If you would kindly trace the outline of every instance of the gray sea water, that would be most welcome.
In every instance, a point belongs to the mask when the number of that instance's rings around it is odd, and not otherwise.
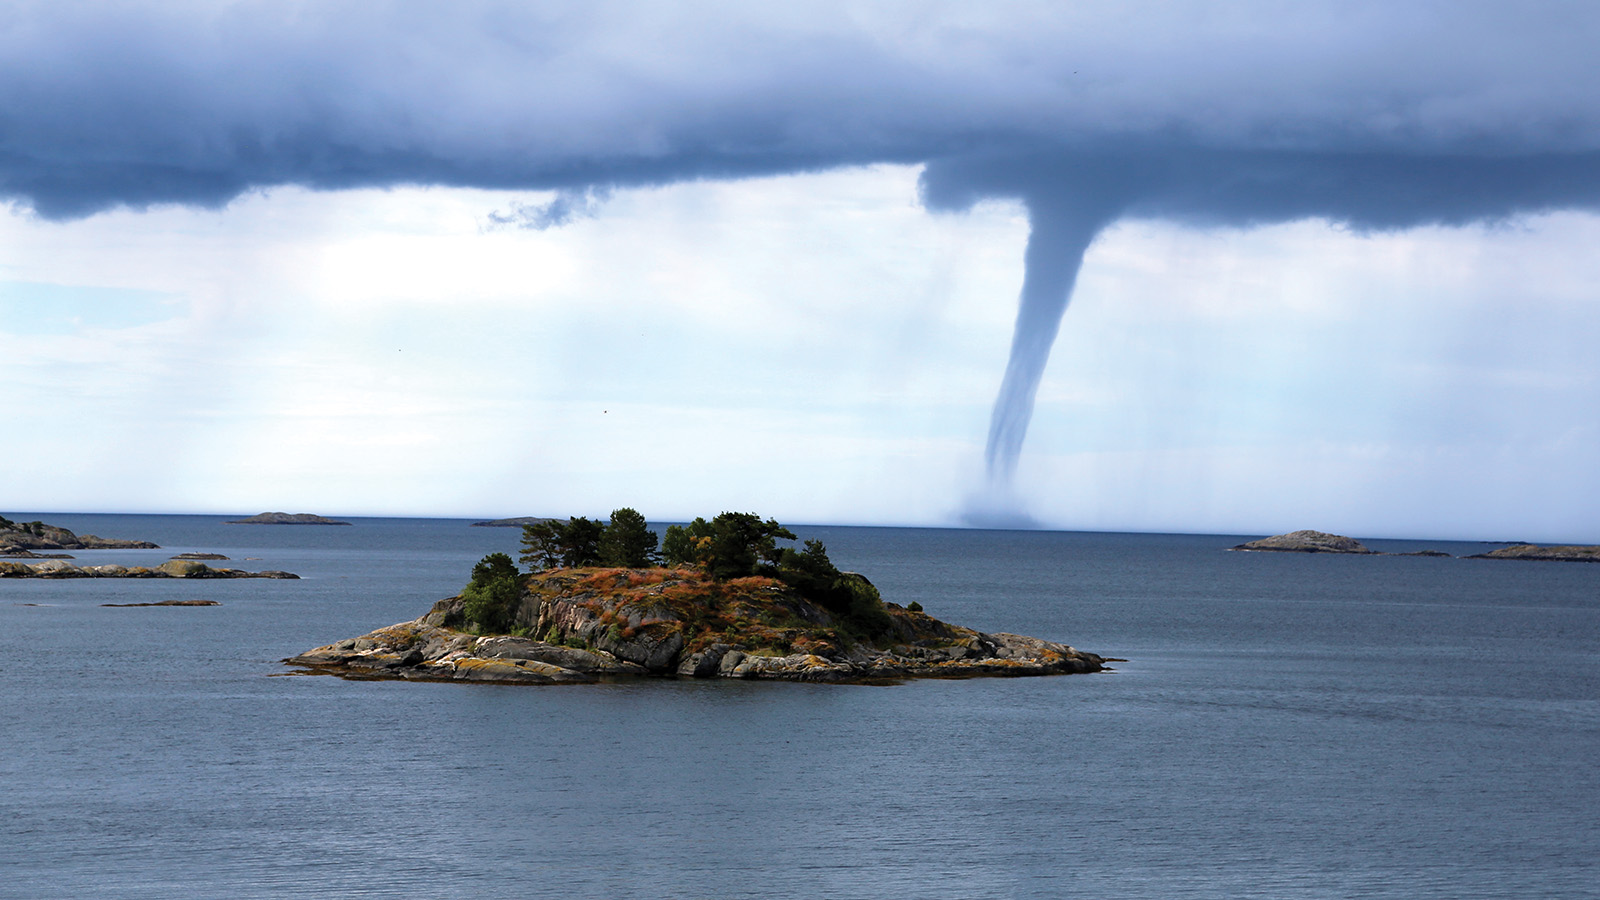
[[[584,897],[1600,898],[1600,565],[1224,552],[1245,537],[796,527],[825,541],[836,563],[868,574],[888,598],[977,629],[1034,634],[1126,660],[1112,673],[1039,679],[918,682],[886,687],[657,681],[553,688],[364,682],[284,675],[283,656],[415,616],[461,586],[483,553],[515,550],[518,532],[444,520],[356,519],[353,527],[228,526],[211,517],[16,514],[101,535],[156,540],[164,550],[78,552],[79,561],[157,562],[185,549],[224,552],[240,567],[289,569],[302,581],[0,581],[0,898]],[[1376,549],[1480,552],[1483,545],[1370,540]],[[210,608],[106,608],[100,604],[168,599],[218,599]]]

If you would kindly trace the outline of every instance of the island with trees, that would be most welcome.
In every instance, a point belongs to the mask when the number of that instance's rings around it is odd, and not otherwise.
[[[908,678],[1064,674],[1100,671],[1107,660],[1063,644],[1006,633],[984,633],[938,621],[917,604],[886,603],[866,576],[837,569],[820,541],[808,540],[795,549],[796,534],[771,519],[733,511],[667,528],[660,541],[637,510],[622,508],[603,521],[577,517],[524,525],[520,561],[496,552],[478,561],[460,595],[439,601],[422,617],[317,648],[284,660],[308,672],[352,677],[549,684],[644,676],[840,682],[891,681]]]

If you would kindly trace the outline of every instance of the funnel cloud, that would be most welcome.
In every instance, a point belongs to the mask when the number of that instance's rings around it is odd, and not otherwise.
[[[555,192],[555,199],[488,214],[491,226],[543,229],[595,215],[612,189],[891,163],[924,165],[920,197],[928,210],[958,212],[991,197],[1023,202],[1030,222],[1023,287],[1009,359],[994,406],[985,452],[989,494],[1009,496],[1039,385],[1085,254],[1101,230],[1120,219],[1157,219],[1197,227],[1245,227],[1314,218],[1369,232],[1493,221],[1558,209],[1600,210],[1600,7],[1582,3],[1173,3],[1169,2],[941,4],[874,10],[826,1],[795,10],[759,10],[747,4],[401,3],[303,5],[247,2],[104,5],[93,17],[53,3],[14,5],[0,34],[0,197],[44,219],[72,220],[110,209],[172,204],[220,208],[243,193],[292,184],[317,189],[430,185]]]

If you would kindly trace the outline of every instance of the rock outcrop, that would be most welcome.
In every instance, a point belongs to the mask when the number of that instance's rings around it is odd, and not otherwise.
[[[1302,530],[1243,543],[1231,548],[1232,550],[1319,553],[1372,554],[1376,553],[1352,538],[1310,530]]]
[[[1474,559],[1508,559],[1549,561],[1600,562],[1600,545],[1572,545],[1542,546],[1530,544],[1521,544],[1467,557]]]
[[[976,632],[887,602],[878,634],[855,633],[847,623],[775,579],[756,577],[717,583],[689,569],[559,569],[528,576],[514,615],[513,634],[475,634],[462,597],[441,600],[425,616],[301,653],[284,661],[312,672],[348,677],[556,684],[642,676],[836,682],[891,681],[905,678],[1046,675],[1100,671],[1107,660],[1059,643],[1011,634]]]
[[[44,550],[142,549],[160,549],[157,544],[146,541],[103,538],[90,534],[78,535],[68,529],[35,521],[27,523],[16,522],[0,517],[0,551],[11,555],[14,551],[19,557],[21,551]]]
[[[223,524],[258,524],[281,525],[335,525],[348,526],[353,523],[335,520],[318,515],[306,513],[291,514],[280,512],[264,512],[244,519],[227,521]]]
[[[39,562],[27,563],[0,561],[0,578],[144,578],[225,579],[245,578],[298,579],[296,574],[274,570],[254,572],[228,568],[213,568],[194,560],[172,559],[154,567],[114,565],[74,565],[63,560],[51,559]]]

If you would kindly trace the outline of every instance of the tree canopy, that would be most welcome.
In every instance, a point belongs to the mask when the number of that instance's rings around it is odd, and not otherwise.
[[[503,553],[491,553],[473,567],[470,583],[462,590],[463,615],[469,626],[485,633],[504,633],[510,629],[522,591],[522,575],[509,556]]]
[[[598,543],[599,563],[605,566],[635,568],[649,567],[655,564],[658,538],[655,532],[648,529],[644,516],[632,508],[620,508],[612,512],[608,524],[604,529]]]
[[[536,569],[591,566],[643,568],[659,564],[698,567],[717,582],[760,575],[779,579],[806,598],[833,613],[851,631],[876,636],[892,625],[876,588],[862,575],[840,571],[831,561],[821,540],[806,540],[802,549],[779,546],[778,541],[796,541],[796,534],[773,519],[764,519],[752,513],[723,512],[709,521],[699,516],[687,525],[668,526],[657,553],[658,538],[639,511],[625,507],[613,511],[607,524],[581,517],[545,521],[523,527],[521,561]],[[474,568],[473,582],[462,595],[468,600],[467,617],[486,629],[511,620],[520,583],[516,568],[505,554],[491,554]]]
[[[555,520],[523,526],[521,562],[535,569],[589,566],[601,564],[601,540],[605,527],[602,523],[583,517],[573,517],[564,522]]]

